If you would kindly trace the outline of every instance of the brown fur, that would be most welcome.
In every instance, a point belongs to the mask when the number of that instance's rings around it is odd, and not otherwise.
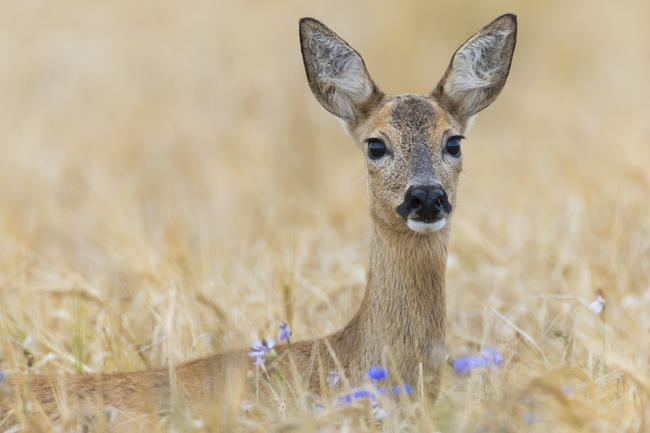
[[[445,354],[445,269],[451,222],[435,232],[414,232],[396,211],[410,186],[440,184],[454,206],[462,159],[445,153],[446,139],[464,133],[470,117],[493,101],[505,83],[514,49],[516,22],[511,14],[498,18],[469,39],[454,55],[454,59],[469,48],[478,54],[459,63],[454,60],[433,93],[427,96],[411,95],[387,96],[378,90],[358,53],[327,27],[312,18],[300,21],[300,37],[305,67],[310,86],[318,101],[329,111],[343,119],[348,132],[365,154],[368,139],[382,139],[389,150],[387,156],[377,159],[366,158],[368,201],[374,226],[367,288],[359,311],[343,329],[326,337],[277,347],[277,361],[285,376],[299,387],[304,384],[314,392],[319,393],[328,371],[339,370],[354,384],[360,382],[368,368],[374,365],[387,365],[395,381],[409,384],[435,399],[440,384],[440,370]],[[98,424],[107,410],[123,420],[134,414],[168,413],[174,402],[187,402],[191,405],[212,404],[221,396],[250,396],[252,391],[243,376],[253,365],[245,350],[186,362],[173,368],[139,372],[58,377],[45,376],[15,377],[9,383],[9,396],[2,401],[4,426],[23,420],[23,407],[33,406],[60,423],[66,418],[66,407]],[[472,89],[473,81],[462,82],[461,78],[469,73],[490,80],[487,87]],[[490,36],[495,28],[501,32],[497,38]]]

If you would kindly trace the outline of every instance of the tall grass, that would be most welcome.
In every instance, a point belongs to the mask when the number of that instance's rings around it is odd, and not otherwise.
[[[648,415],[650,331],[650,102],[650,3],[638,0],[623,3],[555,0],[542,3],[494,2],[284,2],[127,2],[89,3],[70,1],[2,3],[0,15],[0,366],[6,373],[28,372],[26,336],[35,374],[139,370],[237,348],[259,337],[272,335],[281,319],[291,322],[294,340],[330,333],[344,325],[359,305],[365,283],[369,233],[361,156],[334,119],[315,102],[306,84],[298,47],[297,19],[307,15],[322,19],[361,52],[374,79],[387,93],[426,92],[434,87],[457,45],[501,12],[517,12],[520,27],[511,76],[498,101],[478,117],[464,144],[464,169],[455,216],[447,278],[449,333],[447,347],[451,359],[495,346],[505,357],[501,366],[460,376],[450,367],[444,372],[442,393],[435,406],[423,408],[417,397],[394,403],[384,421],[376,421],[365,406],[338,407],[333,403],[316,414],[295,402],[244,409],[234,400],[178,427],[185,431],[591,431],[646,431]],[[597,316],[588,307],[599,293],[608,304]]]

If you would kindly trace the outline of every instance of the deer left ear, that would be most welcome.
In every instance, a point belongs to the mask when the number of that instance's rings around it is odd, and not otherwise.
[[[517,24],[515,14],[506,14],[497,18],[470,38],[456,51],[446,72],[432,94],[448,111],[461,118],[467,119],[485,108],[494,101],[504,86],[508,76],[516,41]]]

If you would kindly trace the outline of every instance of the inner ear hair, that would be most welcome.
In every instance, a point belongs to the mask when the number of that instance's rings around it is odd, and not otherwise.
[[[515,14],[506,14],[497,18],[467,40],[455,53],[445,74],[431,94],[449,111],[462,119],[468,119],[491,104],[502,90],[508,76],[516,41],[517,24]]]
[[[306,73],[311,90],[318,101],[323,107],[338,117],[349,122],[355,121],[366,112],[369,102],[376,99],[381,94],[372,80],[359,53],[321,22],[312,18],[304,18],[300,20],[299,29],[302,55]]]

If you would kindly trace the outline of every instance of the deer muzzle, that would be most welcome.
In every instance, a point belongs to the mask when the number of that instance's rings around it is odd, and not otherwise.
[[[432,224],[444,218],[451,213],[452,207],[449,202],[447,194],[441,185],[418,185],[409,187],[405,195],[404,201],[396,208],[397,213],[406,220],[412,220],[426,224]]]

